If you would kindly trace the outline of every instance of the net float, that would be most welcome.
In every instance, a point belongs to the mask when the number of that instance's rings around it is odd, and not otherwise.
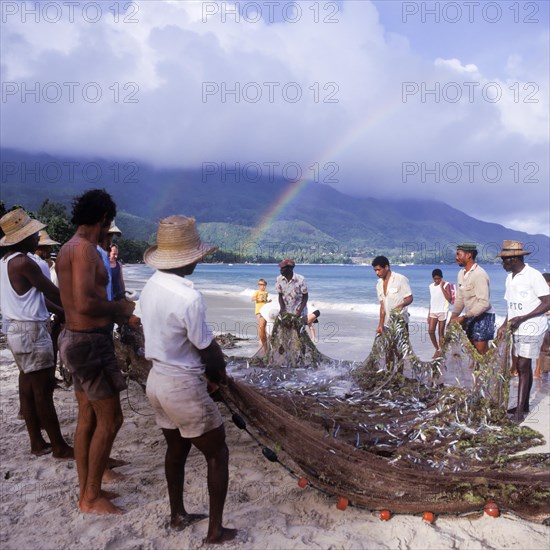
[[[382,510],[379,512],[379,516],[380,520],[385,521],[389,521],[391,518],[391,512],[388,510]]]
[[[336,508],[339,510],[343,511],[347,509],[349,502],[349,500],[345,497],[339,497],[337,501]]]
[[[429,523],[433,523],[435,521],[435,517],[433,513],[431,512],[424,512],[423,515],[423,520]]]
[[[492,517],[499,517],[500,515],[500,510],[497,504],[496,503],[491,501],[492,502],[487,502],[484,509],[486,514]]]
[[[298,486],[303,489],[307,486],[309,482],[308,481],[306,478],[302,477],[298,479]]]

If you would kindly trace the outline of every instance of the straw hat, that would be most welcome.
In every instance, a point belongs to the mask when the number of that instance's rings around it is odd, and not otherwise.
[[[501,253],[496,255],[498,257],[510,257],[521,256],[530,254],[531,253],[523,250],[523,244],[518,241],[508,240],[504,240],[502,246]]]
[[[278,264],[280,268],[289,267],[295,267],[295,263],[292,259],[288,259],[288,258],[283,260]]]
[[[59,245],[60,243],[52,239],[51,238],[45,229],[41,230],[40,229],[39,235],[40,239],[38,243],[38,247],[43,246],[50,246]]]
[[[121,230],[117,227],[114,220],[113,220],[108,231],[108,234],[111,234],[121,236],[122,234]]]
[[[160,221],[157,236],[157,245],[147,249],[144,254],[144,260],[147,265],[157,269],[170,269],[187,266],[196,262],[207,255],[215,251],[218,247],[206,243],[202,243],[196,227],[194,218],[188,218],[182,215],[172,215]]]
[[[0,241],[0,246],[12,246],[24,240],[28,237],[38,232],[47,225],[35,219],[31,219],[25,211],[21,208],[17,208],[4,215],[0,220],[0,226],[5,235]]]

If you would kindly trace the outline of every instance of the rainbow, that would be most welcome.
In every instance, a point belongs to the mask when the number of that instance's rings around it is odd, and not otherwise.
[[[361,120],[358,124],[352,127],[343,138],[333,144],[317,158],[322,159],[317,161],[321,170],[327,162],[335,162],[345,150],[351,147],[354,143],[358,142],[367,131],[371,130],[388,116],[404,105],[399,98],[399,101],[388,104],[383,108]],[[299,193],[310,180],[309,178],[303,178],[291,184],[264,213],[259,222],[253,229],[250,236],[250,241],[257,243],[261,240],[277,218]],[[314,163],[313,161],[307,165],[309,166]]]

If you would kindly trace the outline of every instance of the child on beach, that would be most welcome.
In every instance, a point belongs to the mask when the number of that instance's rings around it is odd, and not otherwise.
[[[258,323],[258,334],[264,353],[267,349],[266,321],[260,314],[260,309],[267,303],[272,301],[268,298],[267,281],[261,277],[258,281],[258,290],[254,292],[250,300],[255,303],[255,313]]]
[[[449,304],[451,301],[451,291],[448,283],[443,280],[443,275],[441,269],[434,269],[432,272],[433,283],[429,285],[430,295],[430,304],[428,318],[428,332],[435,349],[434,358],[438,356],[444,337]],[[438,327],[439,339],[439,345],[436,336],[436,326]]]

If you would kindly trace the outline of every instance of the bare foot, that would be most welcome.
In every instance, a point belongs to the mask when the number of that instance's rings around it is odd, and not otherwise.
[[[36,456],[42,456],[48,454],[52,452],[52,448],[50,444],[45,442],[44,443],[35,449],[31,449],[31,454],[32,454]]]
[[[100,496],[95,500],[90,502],[88,501],[82,500],[79,506],[81,512],[86,513],[91,513],[103,515],[108,514],[114,514],[119,515],[125,513],[122,509],[113,504],[106,497]]]
[[[115,459],[110,457],[108,460],[107,467],[111,469],[124,466],[129,464],[129,462],[119,459]]]
[[[432,357],[432,359],[436,359],[440,355],[440,351],[438,348],[434,353]]]
[[[185,515],[178,514],[176,517],[171,519],[170,524],[170,528],[180,531],[193,524],[207,518],[209,516],[205,514],[183,514]]]
[[[108,468],[106,468],[103,474],[102,478],[102,482],[107,483],[119,481],[125,479],[126,477],[124,474],[116,472]]]
[[[228,542],[232,540],[236,537],[238,533],[238,529],[230,529],[222,527],[221,531],[216,535],[209,535],[205,538],[203,542],[209,544],[222,544]]]
[[[57,459],[74,459],[74,449],[67,445],[59,450],[55,450],[53,453],[53,457]]]
[[[112,491],[105,490],[101,489],[100,492],[100,496],[110,500],[120,497],[120,494],[116,492]]]

